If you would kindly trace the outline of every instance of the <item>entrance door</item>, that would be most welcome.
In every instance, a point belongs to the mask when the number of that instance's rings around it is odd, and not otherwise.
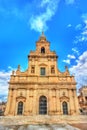
[[[17,115],[22,115],[23,111],[23,102],[19,102],[18,105]]]
[[[41,96],[39,99],[39,114],[43,115],[47,114],[47,98],[45,96]]]
[[[68,107],[67,102],[63,102],[62,106],[63,108],[63,113],[64,115],[68,115]]]

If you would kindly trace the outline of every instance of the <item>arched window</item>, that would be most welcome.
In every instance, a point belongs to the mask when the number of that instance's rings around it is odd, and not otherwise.
[[[45,96],[41,96],[39,99],[39,114],[43,115],[47,114],[47,98]]]
[[[22,115],[23,113],[23,102],[20,101],[18,104],[17,115]]]
[[[45,48],[43,46],[41,49],[41,53],[45,54],[43,53],[45,53]]]
[[[68,107],[67,102],[63,102],[62,104],[63,112],[64,115],[68,115]]]

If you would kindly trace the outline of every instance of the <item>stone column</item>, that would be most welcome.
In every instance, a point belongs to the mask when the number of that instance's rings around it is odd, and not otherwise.
[[[16,111],[16,91],[18,90],[14,89],[13,92],[13,96],[11,104],[12,104],[10,109],[11,111],[10,110],[11,114],[11,115],[15,115]]]
[[[10,107],[12,102],[11,101],[12,91],[13,90],[9,88],[8,97],[7,103],[4,115],[6,115],[4,116],[11,114],[9,113],[10,111]]]
[[[55,96],[52,97],[53,104],[52,102],[53,106],[53,114],[55,114],[56,108],[55,104],[56,106],[55,100]]]
[[[56,97],[57,109],[57,113],[60,114],[61,110],[61,105],[59,97],[60,99],[60,90],[56,90]]]
[[[76,114],[80,113],[79,112],[79,110],[78,99],[76,93],[76,88],[74,91],[74,98],[75,106]]]
[[[52,101],[52,90],[50,88],[49,93],[49,100],[48,113],[49,115],[52,114],[53,107],[52,109],[53,106]]]
[[[56,90],[53,90],[52,93],[52,106],[53,110],[52,111],[54,115],[56,112]]]
[[[28,111],[29,109],[29,89],[27,89],[26,92],[26,99],[25,106],[24,115],[27,115],[28,117],[29,113]]]
[[[37,103],[38,105],[36,98],[36,88],[33,93],[33,115],[36,115],[37,111]]]
[[[29,93],[29,111],[30,115],[32,115],[33,109],[32,104],[33,106],[33,90],[30,90]]]
[[[69,98],[70,98],[69,102],[70,106],[70,110],[69,111],[72,116],[74,113],[75,108],[74,104],[73,93],[73,92],[70,88],[69,93]]]

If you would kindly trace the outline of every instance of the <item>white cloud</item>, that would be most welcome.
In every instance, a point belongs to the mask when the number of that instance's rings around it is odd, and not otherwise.
[[[87,35],[87,31],[86,29],[83,33],[82,31],[82,35]]]
[[[41,1],[40,8],[42,9],[44,5],[44,12],[41,13],[37,15],[32,15],[32,16],[29,22],[30,24],[31,29],[35,29],[33,30],[41,32],[43,29],[44,31],[48,29],[47,22],[48,21],[52,20],[51,19],[55,14],[57,10],[58,4],[60,0],[55,1],[57,0],[47,0],[43,1],[45,0]]]
[[[70,24],[68,24],[67,27],[68,28],[72,27],[72,25]]]
[[[39,5],[42,7],[43,7],[47,4],[49,4],[51,0],[42,0],[41,4]]]
[[[74,75],[77,82],[77,87],[79,88],[84,85],[87,85],[87,51],[86,51],[81,55],[79,57],[77,63],[77,65],[75,65],[70,68],[70,72]]]
[[[31,15],[33,11],[33,9],[37,6],[33,3],[37,0],[35,0],[31,2],[24,0],[26,1],[23,0],[19,1],[21,0],[0,0],[0,16],[2,16],[2,18],[9,19],[11,19],[16,18],[21,20],[25,22],[26,22],[27,26],[28,24],[28,22]],[[23,1],[23,3],[21,2]]]
[[[2,102],[1,98],[0,100],[0,104]]]
[[[66,4],[74,4],[75,0],[65,0]]]
[[[68,54],[70,55],[66,56],[70,59],[74,59],[77,58],[73,55]]]
[[[81,30],[82,29],[82,25],[81,24],[77,24],[75,28],[77,30]]]
[[[79,52],[77,48],[72,48],[72,50],[75,54],[79,55]]]
[[[68,64],[70,64],[70,59],[66,59],[68,60],[64,60],[62,61]]]
[[[85,33],[83,32],[78,36],[76,36],[74,42],[75,44],[85,42],[87,41],[87,36],[83,34]]]
[[[65,60],[62,61],[68,64],[70,64],[71,60],[75,59],[77,58],[73,55],[68,54],[67,57],[67,59]]]
[[[10,76],[12,72],[13,68],[9,66],[8,69],[8,71],[1,70],[0,73],[0,100],[2,100],[2,101],[7,99],[8,89],[8,82],[10,78]]]
[[[30,23],[31,29],[35,29],[33,30],[40,32],[44,30],[44,31],[47,30],[48,27],[47,26],[45,21],[43,21],[44,17],[43,15],[39,16],[32,16],[31,20],[30,18]]]
[[[82,14],[82,16],[81,16],[83,19],[85,21],[86,25],[87,25],[87,13]],[[87,26],[86,26],[87,27]]]
[[[42,30],[46,31],[48,29],[48,25],[47,22],[50,21],[57,11],[59,3],[62,1],[60,0],[44,0],[38,1],[40,0],[34,0],[31,2],[25,0],[25,1],[23,0],[23,3],[21,4],[22,1],[16,0],[12,0],[14,1],[10,0],[6,1],[7,0],[0,0],[0,14],[4,16],[2,17],[8,18],[12,18],[14,16],[25,21],[26,21],[26,22],[30,28],[36,31],[41,32]],[[76,1],[74,0],[65,0],[66,4],[72,4]],[[69,24],[68,27],[71,27],[71,24]]]
[[[81,24],[78,24],[75,28],[76,30],[80,30],[80,34],[75,37],[74,43],[82,42],[86,42],[87,40],[87,14],[83,14],[81,18],[82,18],[83,23],[83,27]]]
[[[11,17],[12,18],[14,16],[18,18],[26,21],[30,28],[40,32],[43,30],[45,30],[43,31],[47,30],[48,26],[47,27],[47,22],[50,21],[55,14],[57,10],[58,4],[61,1],[59,0],[44,0],[38,1],[40,0],[34,0],[31,2],[25,0],[25,1],[23,0],[23,3],[25,4],[21,4],[21,1],[15,0],[11,1],[13,0],[9,0],[9,2],[8,2],[5,0],[0,0],[0,13],[3,17],[7,18]]]

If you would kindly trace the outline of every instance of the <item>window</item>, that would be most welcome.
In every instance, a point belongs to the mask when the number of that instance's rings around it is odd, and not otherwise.
[[[33,65],[31,68],[31,73],[35,73],[35,67]]]
[[[18,108],[17,113],[18,115],[22,115],[23,111],[23,102],[19,102],[18,104]]]
[[[62,105],[63,109],[63,113],[64,115],[68,115],[68,107],[67,102],[63,102]]]
[[[87,101],[87,97],[85,97],[86,102]]]
[[[45,68],[41,68],[40,71],[40,75],[45,75],[46,71],[45,73]]]
[[[41,96],[39,99],[39,114],[43,115],[47,114],[47,98],[45,96]]]
[[[53,65],[51,68],[51,73],[54,74],[55,73],[55,69]]]
[[[45,48],[43,46],[41,49],[41,53],[45,54],[43,53],[45,53]]]

